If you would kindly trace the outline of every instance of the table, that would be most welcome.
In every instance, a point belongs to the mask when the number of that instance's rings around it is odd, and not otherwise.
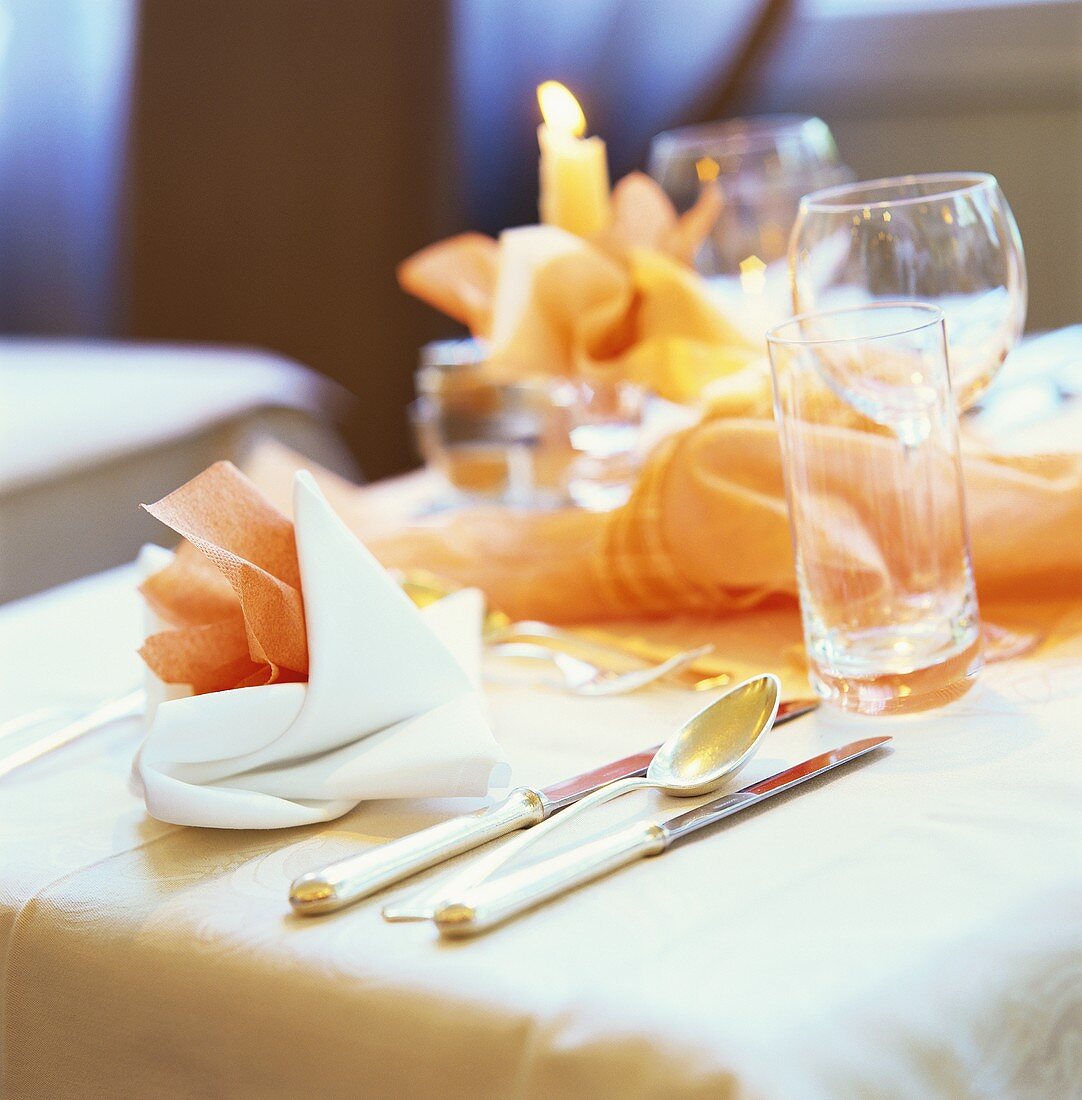
[[[772,1097],[1082,1096],[1082,760],[1078,706],[1082,691],[1082,603],[1061,609],[1052,641],[1039,658],[993,666],[970,694],[934,716],[875,722],[821,712],[772,732],[755,767],[758,775],[871,730],[895,734],[894,752],[564,898],[479,940],[441,944],[428,926],[381,923],[377,900],[317,921],[289,915],[287,883],[304,870],[463,809],[463,804],[370,804],[329,825],[279,832],[228,832],[174,827],[150,820],[125,784],[138,723],[117,723],[0,781],[0,955],[3,971],[5,1097],[123,1096]],[[0,722],[43,705],[77,708],[129,690],[138,677],[139,608],[128,567],[0,608]],[[702,704],[703,698],[665,690],[615,700],[573,699],[526,685],[491,688],[492,718],[520,781],[544,783],[643,746]],[[638,804],[608,807],[608,822],[657,812],[660,804],[641,794]],[[788,612],[774,612],[782,642],[797,629]],[[40,734],[60,713],[2,743]]]

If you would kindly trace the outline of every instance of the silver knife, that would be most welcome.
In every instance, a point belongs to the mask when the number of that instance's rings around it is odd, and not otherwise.
[[[516,787],[499,803],[472,814],[457,817],[370,850],[345,858],[300,876],[291,885],[289,899],[294,912],[304,915],[318,915],[341,909],[409,876],[517,830],[538,823],[603,786],[618,779],[644,775],[658,747],[654,747],[543,789]],[[800,698],[780,705],[775,725],[815,710],[818,702]],[[398,911],[391,919],[423,919],[433,916],[430,908]]]
[[[477,934],[570,889],[600,877],[642,857],[658,855],[688,835],[856,759],[890,742],[887,736],[856,741],[798,764],[765,780],[658,823],[635,823],[569,851],[478,886],[458,900],[444,902],[433,916],[442,936],[463,937]]]
[[[18,768],[112,722],[135,716],[143,712],[146,705],[145,692],[141,689],[102,704],[91,712],[34,742],[0,758],[0,777],[4,776]]]

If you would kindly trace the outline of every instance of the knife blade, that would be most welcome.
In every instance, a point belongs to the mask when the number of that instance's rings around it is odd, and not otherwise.
[[[141,689],[105,702],[90,712],[45,736],[0,758],[0,777],[5,776],[19,768],[83,736],[111,723],[143,713],[146,705],[145,692]]]
[[[328,864],[298,877],[291,885],[289,899],[295,914],[317,916],[343,908],[405,878],[517,830],[537,824],[599,788],[618,779],[644,775],[659,745],[544,788],[516,787],[498,804],[472,814],[460,816],[369,850]],[[390,908],[383,914],[390,920],[429,919],[432,915],[431,900],[418,903],[412,900]],[[799,699],[780,704],[775,726],[812,711],[819,705],[816,700]]]
[[[452,938],[471,936],[487,930],[574,887],[593,880],[645,856],[658,855],[686,836],[859,758],[887,744],[892,738],[885,736],[856,741],[810,759],[745,788],[659,822],[636,823],[492,881],[482,883],[460,899],[443,903],[433,917],[440,934]]]

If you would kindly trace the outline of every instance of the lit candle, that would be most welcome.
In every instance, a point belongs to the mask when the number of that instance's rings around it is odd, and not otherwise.
[[[548,80],[537,88],[537,95],[544,122],[537,128],[540,151],[540,216],[543,223],[558,226],[583,237],[592,236],[606,227],[611,219],[610,188],[605,143],[598,137],[584,138],[586,120],[578,101],[564,85]]]

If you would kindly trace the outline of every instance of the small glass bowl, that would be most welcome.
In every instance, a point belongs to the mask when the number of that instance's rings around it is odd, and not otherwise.
[[[420,454],[426,464],[440,472],[453,494],[464,501],[497,503],[528,507],[551,507],[566,503],[572,467],[577,456],[571,445],[576,389],[563,379],[541,376],[510,379],[487,367],[484,343],[476,340],[440,341],[422,348],[421,367],[416,377],[418,396],[409,411]]]

